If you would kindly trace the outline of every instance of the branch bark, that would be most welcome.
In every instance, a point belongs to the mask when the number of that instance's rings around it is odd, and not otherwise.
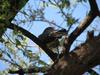
[[[45,52],[53,61],[56,60],[57,55],[54,53],[48,48],[47,47],[46,45],[39,40],[36,36],[32,34],[28,31],[24,29],[23,28],[13,24],[9,24],[11,25],[7,25],[7,28],[9,28],[13,30],[16,28],[17,30],[21,31],[24,35],[30,39],[38,45],[40,46],[38,47],[41,47]]]
[[[10,70],[9,71],[10,74],[18,74],[23,73],[24,74],[35,73],[39,73],[40,72],[45,73],[48,69],[48,67],[36,67],[34,68],[33,66],[32,68],[28,68],[20,69],[16,71]]]
[[[97,16],[99,15],[99,11],[97,5],[96,0],[89,0],[90,5],[91,9],[88,15],[88,17],[87,15],[83,22],[81,22],[79,26],[72,32],[68,38],[67,42],[68,41],[68,43],[67,43],[65,49],[66,47],[66,52],[64,53],[68,52],[69,49],[70,51],[70,47],[72,44],[81,33],[89,26],[96,17]]]
[[[52,70],[47,73],[47,75],[81,75],[86,72],[89,71],[90,71],[90,69],[100,64],[100,35],[96,37],[89,37],[89,39],[84,43],[71,52],[70,52],[69,56],[65,57],[67,56],[63,56],[53,67]]]
[[[87,72],[87,71],[91,73],[91,71],[93,72],[93,70],[90,70],[91,68],[95,67],[95,66],[100,64],[100,45],[99,47],[100,43],[100,35],[99,35],[95,37],[93,36],[89,33],[89,37],[86,41],[86,42],[82,44],[78,47],[76,48],[71,52],[70,53],[68,57],[64,56],[60,59],[59,60],[56,64],[55,63],[49,71],[48,69],[48,73],[45,75],[81,75],[86,72]],[[94,72],[95,74],[98,75],[95,71]],[[17,73],[15,72],[17,71],[13,72],[13,73]],[[29,71],[26,72],[30,73]]]
[[[91,69],[90,69],[87,71],[91,74],[89,75],[100,75],[98,73]]]

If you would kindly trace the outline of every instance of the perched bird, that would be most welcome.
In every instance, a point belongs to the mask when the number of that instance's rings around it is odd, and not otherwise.
[[[45,29],[42,34],[38,36],[41,41],[45,43],[47,43],[51,42],[56,39],[53,35],[53,33],[57,32],[56,31],[53,27],[49,27]]]
[[[44,32],[37,37],[50,48],[55,48],[59,46],[59,39],[60,39],[64,34],[65,36],[67,31],[65,29],[57,30],[52,27],[48,27],[43,31]]]

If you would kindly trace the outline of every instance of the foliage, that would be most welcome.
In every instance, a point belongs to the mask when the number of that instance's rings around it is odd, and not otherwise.
[[[40,4],[37,5],[37,8],[32,8],[36,5],[33,5],[37,3],[34,2],[32,7],[30,3],[30,5],[29,6],[27,0],[1,0],[0,3],[0,37],[0,59],[6,63],[9,63],[9,68],[2,72],[0,72],[0,75],[6,75],[8,71],[8,69],[19,70],[17,69],[23,68],[34,67],[36,68],[42,66],[47,67],[49,66],[45,61],[41,60],[42,53],[44,56],[44,54],[41,50],[36,44],[35,44],[31,42],[33,41],[28,38],[20,31],[15,27],[14,30],[7,29],[6,25],[7,26],[11,24],[11,22],[17,25],[18,26],[25,28],[28,31],[32,33],[34,33],[30,30],[32,27],[36,27],[32,24],[35,23],[40,22],[40,23],[48,26],[52,26],[59,30],[60,29],[66,28],[67,32],[68,31],[67,35],[71,33],[69,32],[73,30],[72,26],[75,26],[76,28],[75,24],[79,22],[79,17],[77,20],[73,15],[74,9],[76,9],[75,7],[79,4],[77,3],[87,2],[87,0],[75,0],[75,1],[72,6],[72,1],[70,0],[47,0],[49,1],[43,0],[39,0],[39,3],[38,1],[36,2]],[[59,25],[58,21],[49,19],[50,18],[46,16],[46,9],[48,9],[49,8],[53,8],[51,9],[57,10],[57,12],[56,14],[60,15],[59,20],[60,18],[61,22]],[[61,40],[60,42],[63,46],[64,40],[63,38],[59,39]],[[25,10],[24,4],[25,5],[27,1],[27,6]],[[19,17],[17,16],[21,14],[21,16]],[[38,49],[38,51],[36,50],[35,52],[35,49]],[[46,27],[45,25],[44,27]],[[59,52],[58,53],[59,55]],[[58,57],[59,59],[59,56]]]

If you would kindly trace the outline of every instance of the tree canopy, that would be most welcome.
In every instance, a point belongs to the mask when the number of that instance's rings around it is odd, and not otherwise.
[[[7,67],[5,70],[1,71],[0,72],[1,75],[12,74],[17,74],[21,75],[28,74],[35,74],[42,73],[45,75],[80,75],[88,73],[91,75],[98,75],[100,74],[99,70],[93,69],[95,66],[99,67],[100,61],[100,34],[99,30],[100,26],[99,27],[100,19],[100,11],[99,0],[28,0],[1,0],[0,3],[0,55],[0,63],[4,62]],[[49,27],[54,28],[54,29],[49,32],[45,29]],[[39,35],[43,35],[41,41],[41,38],[39,38]],[[45,42],[47,41],[45,40],[49,41],[51,42]]]

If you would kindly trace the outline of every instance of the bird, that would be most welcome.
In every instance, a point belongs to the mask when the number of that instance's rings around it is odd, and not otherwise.
[[[66,31],[67,33],[66,29],[57,30],[53,27],[48,27],[43,31],[44,32],[37,37],[50,48],[55,48],[59,46],[60,45],[59,40],[63,35],[66,35]]]
[[[53,27],[49,27],[45,29],[42,34],[41,33],[38,37],[42,42],[47,43],[51,42],[56,39],[53,35],[53,33],[55,33],[56,32],[54,28]]]

